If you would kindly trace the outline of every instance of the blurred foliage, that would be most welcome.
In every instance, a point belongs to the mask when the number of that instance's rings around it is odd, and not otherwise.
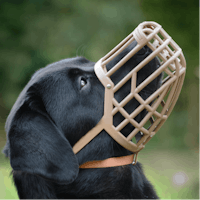
[[[198,1],[194,0],[131,0],[103,0],[99,1],[95,0],[0,0],[0,97],[0,150],[5,143],[5,133],[3,127],[8,113],[20,92],[35,71],[40,68],[48,64],[68,57],[83,56],[93,61],[96,61],[108,52],[131,32],[137,25],[143,21],[155,21],[162,25],[163,27],[183,49],[187,64],[187,74],[181,94],[172,114],[167,121],[142,152],[147,152],[156,148],[161,149],[191,150],[193,152],[198,151],[198,127],[199,117],[198,113],[199,107],[198,102],[199,60],[198,56],[199,34],[199,8]],[[192,162],[198,166],[198,158]]]
[[[45,66],[47,64],[68,57],[73,57],[77,55],[85,56],[89,59],[96,61],[106,53],[128,34],[144,19],[136,1],[129,1],[125,4],[121,1],[97,1],[75,0],[71,1],[59,0],[42,0],[38,1],[34,0],[19,1],[11,0],[2,0],[1,3],[0,21],[2,25],[0,28],[1,53],[0,57],[1,75],[1,92],[4,103],[7,109],[10,109],[19,93],[35,70]],[[134,7],[134,12],[131,11]]]

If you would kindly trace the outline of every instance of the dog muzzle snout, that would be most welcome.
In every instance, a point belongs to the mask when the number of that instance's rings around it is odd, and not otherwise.
[[[99,123],[76,143],[73,148],[74,153],[78,152],[103,130],[104,130],[119,144],[130,151],[136,153],[143,149],[146,144],[156,133],[167,119],[176,103],[182,87],[186,71],[186,63],[181,49],[164,30],[160,25],[154,22],[143,22],[129,35],[112,50],[95,64],[95,73],[105,88],[104,114]],[[123,68],[124,64],[144,47],[146,45],[151,49],[151,53],[138,64],[116,83],[113,82],[111,76],[119,70]],[[160,63],[160,66],[140,83],[137,84],[138,72],[154,59],[158,59]],[[155,79],[163,73],[162,84],[146,98],[141,97],[141,91],[155,80]],[[135,41],[137,42],[133,49],[112,67],[108,68],[109,64],[122,52]],[[130,83],[130,91],[120,102],[115,98],[115,94],[129,81]],[[134,99],[138,102],[138,106],[130,113],[127,112],[125,108],[128,103]],[[116,124],[113,123],[113,118],[118,112],[123,116],[123,120]],[[122,130],[129,124],[133,127],[127,135],[122,134]],[[139,121],[135,120],[138,115],[146,109],[146,115]],[[137,133],[140,133],[139,140],[135,141],[134,139]]]

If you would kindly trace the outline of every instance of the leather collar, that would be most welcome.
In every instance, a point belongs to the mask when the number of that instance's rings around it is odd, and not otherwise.
[[[114,157],[103,160],[99,160],[89,161],[79,166],[79,168],[85,169],[88,168],[104,168],[113,167],[122,166],[126,165],[131,164],[135,165],[137,161],[137,154],[133,154],[131,155],[119,157]]]

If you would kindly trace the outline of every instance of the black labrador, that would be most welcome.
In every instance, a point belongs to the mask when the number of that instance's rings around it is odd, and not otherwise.
[[[12,174],[17,191],[20,198],[33,199],[59,198],[63,199],[72,198],[102,198],[151,199],[158,198],[157,194],[150,183],[146,178],[144,174],[140,163],[133,165],[129,164],[124,166],[93,169],[79,169],[79,165],[91,160],[101,160],[109,158],[129,155],[133,154],[115,142],[104,130],[78,153],[74,155],[72,148],[77,141],[97,124],[103,116],[104,104],[104,88],[94,73],[94,67],[95,63],[81,57],[76,57],[59,61],[37,71],[20,94],[9,115],[6,123],[7,143],[4,149],[5,155],[10,158],[10,162],[13,169]],[[136,54],[119,70],[111,76],[112,81],[117,83],[120,79],[152,52],[146,45]],[[159,61],[155,58],[137,73],[137,85],[140,83],[159,67]],[[140,92],[141,97],[145,99],[153,93],[160,85],[161,79],[161,74]],[[128,81],[115,95],[116,99],[120,102],[129,92],[130,90]],[[137,44],[133,43],[113,60],[108,66],[109,69],[114,65]],[[125,106],[128,113],[132,112],[139,104],[134,98]],[[133,127],[128,125],[121,131],[125,136]],[[135,118],[139,122],[146,114],[145,109]],[[122,120],[121,115],[114,116],[114,123],[118,123]],[[140,133],[137,133],[136,140],[140,140]]]

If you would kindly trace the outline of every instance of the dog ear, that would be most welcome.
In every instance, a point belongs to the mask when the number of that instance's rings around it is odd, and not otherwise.
[[[62,132],[55,124],[51,117],[47,113],[40,97],[30,88],[29,88],[28,92],[22,93],[13,108],[8,118],[7,122],[8,144],[5,151],[8,151],[8,145],[9,147],[10,161],[13,169],[43,176],[45,178],[50,179],[57,182],[64,183],[70,183],[74,181],[78,175],[79,169],[78,161],[72,150],[71,145]]]

